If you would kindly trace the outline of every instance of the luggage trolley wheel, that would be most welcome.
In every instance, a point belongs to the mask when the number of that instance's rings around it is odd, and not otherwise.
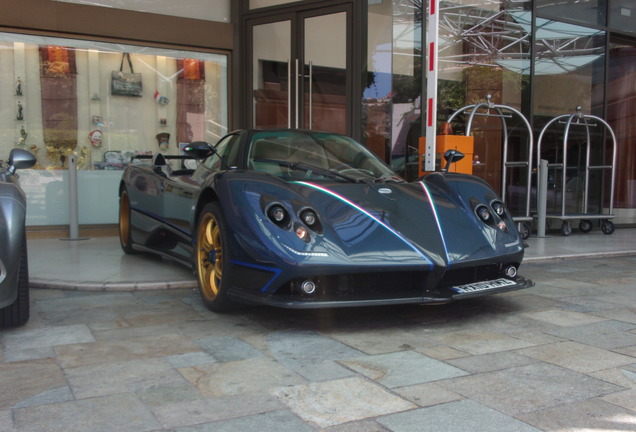
[[[563,221],[561,227],[561,234],[564,236],[568,236],[572,233],[572,229],[571,225],[569,221]]]
[[[518,225],[518,230],[522,239],[525,240],[529,238],[531,234],[531,227],[530,223],[526,222],[523,222]]]
[[[579,226],[580,231],[584,232],[582,233],[587,233],[591,231],[593,227],[592,221],[587,219],[584,219],[580,221]]]
[[[613,233],[615,229],[614,223],[608,220],[603,220],[601,223],[601,229],[604,234],[609,235]]]

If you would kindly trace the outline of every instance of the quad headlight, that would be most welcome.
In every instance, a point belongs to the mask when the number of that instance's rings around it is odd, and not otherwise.
[[[323,234],[323,227],[321,222],[315,210],[311,208],[304,208],[299,214],[300,219],[306,227],[312,231],[317,234]]]
[[[287,211],[282,205],[278,204],[272,204],[267,210],[267,215],[271,221],[275,224],[280,227],[287,227],[291,219],[290,215]]]
[[[307,210],[303,210],[300,214],[300,217],[304,224],[311,228],[316,225],[318,221],[318,217],[314,211],[310,209],[305,209]]]
[[[486,206],[482,205],[481,205],[476,208],[476,213],[481,220],[486,223],[490,223],[492,216],[490,212]]]
[[[492,201],[489,206],[476,203],[475,212],[479,219],[486,224],[492,227],[496,227],[506,234],[508,231],[508,227],[505,220],[506,216],[506,209],[504,205],[501,201]]]
[[[270,221],[282,229],[287,230],[292,229],[302,241],[310,241],[310,231],[321,235],[323,231],[322,225],[316,211],[311,208],[306,207],[301,210],[295,215],[287,210],[287,207],[279,202],[275,202],[266,207],[265,212]]]
[[[494,201],[491,205],[491,206],[496,214],[500,217],[503,217],[505,213],[505,207],[502,202],[498,201]]]

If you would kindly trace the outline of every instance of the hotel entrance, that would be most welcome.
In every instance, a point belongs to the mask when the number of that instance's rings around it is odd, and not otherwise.
[[[246,105],[250,110],[248,124],[256,128],[301,128],[341,133],[350,135],[352,131],[352,12],[350,3],[339,6],[306,10],[302,9],[270,17],[247,20],[248,58],[252,60],[248,66],[249,88],[246,94]]]

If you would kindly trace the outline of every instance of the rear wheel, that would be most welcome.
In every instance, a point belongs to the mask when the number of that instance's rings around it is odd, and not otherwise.
[[[208,309],[219,312],[230,309],[235,304],[227,298],[227,291],[229,287],[229,275],[230,269],[227,256],[227,235],[220,207],[217,203],[209,203],[202,210],[197,226],[195,263],[200,294],[204,303]]]
[[[29,284],[28,261],[26,238],[23,242],[20,260],[20,267],[17,286],[17,297],[14,303],[4,308],[0,309],[0,326],[5,327],[11,327],[24,325],[29,319],[30,312],[29,297]]]
[[[127,190],[123,189],[120,196],[119,205],[119,234],[121,249],[127,254],[134,254],[135,252],[132,246],[131,229],[131,218],[130,201],[128,195]]]

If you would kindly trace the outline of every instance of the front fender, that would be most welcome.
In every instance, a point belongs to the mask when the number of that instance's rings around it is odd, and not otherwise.
[[[494,256],[510,256],[512,261],[521,262],[523,255],[523,243],[513,220],[508,211],[501,218],[493,215],[493,224],[486,224],[478,218],[475,209],[478,205],[484,205],[489,208],[494,201],[502,201],[488,183],[479,178],[469,175],[449,173],[434,173],[426,176],[423,180],[429,187],[433,194],[436,202],[445,204],[437,206],[440,221],[449,254],[449,262],[459,264],[488,259]],[[503,222],[504,230],[497,226],[498,222]]]
[[[8,305],[14,302],[17,294],[17,285],[19,273],[20,261],[25,233],[25,226],[26,210],[24,194],[15,184],[0,184],[0,308]]]

